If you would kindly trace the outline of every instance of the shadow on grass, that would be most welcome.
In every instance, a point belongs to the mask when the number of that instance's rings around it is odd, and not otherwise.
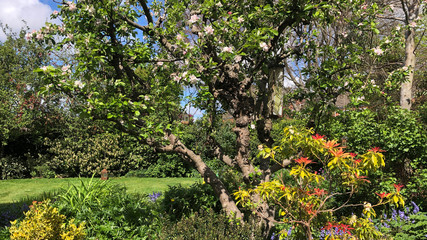
[[[34,196],[28,196],[17,201],[12,203],[0,203],[0,228],[8,227],[12,224],[10,222],[23,217],[25,212],[29,210],[29,206],[32,205],[32,201],[42,201],[48,199],[54,200],[61,191],[52,191],[48,192],[44,192],[41,194]]]

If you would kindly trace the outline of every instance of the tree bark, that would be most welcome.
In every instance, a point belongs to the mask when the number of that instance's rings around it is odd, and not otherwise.
[[[161,147],[155,145],[155,149],[161,152],[174,152],[179,154],[186,160],[190,162],[201,175],[206,183],[210,185],[214,191],[220,202],[223,210],[227,213],[228,216],[233,216],[238,219],[243,220],[243,215],[239,209],[228,191],[225,186],[222,182],[216,175],[205,163],[200,156],[195,153],[191,150],[186,147],[174,134],[168,134],[167,137],[170,143],[169,145]]]
[[[405,53],[406,57],[404,66],[409,69],[409,73],[404,83],[402,83],[400,93],[400,104],[401,108],[405,109],[410,110],[412,105],[412,88],[414,76],[414,70],[416,61],[415,52],[414,54],[415,46],[415,30],[412,28],[408,29],[405,35]]]
[[[416,46],[415,41],[415,32],[414,25],[419,15],[420,1],[418,0],[406,0],[408,1],[401,0],[402,8],[404,12],[405,16],[405,23],[408,28],[405,33],[405,60],[404,67],[409,68],[409,73],[404,83],[402,83],[400,93],[400,104],[401,108],[405,109],[410,110],[412,105],[412,90],[416,60],[415,51]]]

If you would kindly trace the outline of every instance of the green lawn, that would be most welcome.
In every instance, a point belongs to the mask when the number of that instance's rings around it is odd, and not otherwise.
[[[26,179],[4,180],[0,180],[0,204],[11,203],[20,201],[23,199],[28,199],[34,196],[39,196],[45,193],[56,191],[67,187],[72,184],[77,185],[81,184],[79,178],[66,178],[64,179]],[[109,180],[113,183],[124,185],[128,190],[129,193],[151,193],[155,191],[161,191],[166,190],[169,185],[175,185],[180,184],[184,186],[188,186],[200,180],[199,178],[113,178]],[[83,178],[86,182],[90,178]]]

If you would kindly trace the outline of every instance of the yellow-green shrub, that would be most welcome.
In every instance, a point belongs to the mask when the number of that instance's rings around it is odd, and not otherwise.
[[[66,216],[59,213],[57,208],[52,207],[49,205],[50,201],[48,200],[43,202],[34,202],[29,211],[25,213],[25,217],[20,223],[16,220],[12,222],[10,229],[11,236],[10,237],[11,240],[30,240],[34,239],[41,240],[81,240],[85,238],[84,223],[77,225],[73,223],[75,219],[71,219],[68,223],[65,222]]]

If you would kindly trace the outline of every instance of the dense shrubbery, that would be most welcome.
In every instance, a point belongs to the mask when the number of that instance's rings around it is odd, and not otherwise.
[[[49,167],[59,174],[71,177],[80,176],[90,176],[93,174],[99,174],[101,170],[105,168],[109,170],[109,172],[115,175],[122,175],[131,169],[135,169],[141,159],[134,159],[131,157],[127,157],[131,154],[124,151],[120,142],[121,138],[117,135],[109,133],[101,133],[91,136],[87,135],[82,137],[77,135],[68,137],[66,137],[51,144],[49,151],[52,155],[52,157],[47,163]]]
[[[58,216],[66,215],[66,219],[73,219],[76,227],[83,222],[87,239],[257,239],[265,239],[261,235],[261,231],[252,221],[251,217],[245,220],[245,225],[231,221],[221,212],[219,203],[212,195],[210,187],[206,184],[198,183],[186,188],[181,186],[171,187],[163,193],[154,193],[147,196],[128,194],[125,188],[103,181],[91,179],[91,181],[72,186],[53,197],[54,203],[49,205],[49,209],[58,209]],[[373,223],[384,235],[384,239],[391,236],[395,239],[423,239],[426,233],[427,220],[426,213],[421,211],[415,203],[411,203],[409,208],[402,210],[391,210],[385,214],[377,213],[378,217]],[[337,235],[342,227],[338,225],[326,231],[325,228],[313,229],[313,235],[320,238],[330,231],[336,231]],[[297,231],[287,226],[282,226],[287,235],[288,239],[300,239]],[[7,240],[11,228],[3,228],[0,232],[0,236]],[[16,225],[23,226],[23,218],[18,218]],[[277,236],[282,227],[278,226],[274,235]]]
[[[177,221],[183,217],[187,217],[201,209],[213,209],[218,213],[221,209],[221,205],[217,198],[214,196],[212,188],[209,185],[201,183],[196,183],[188,187],[176,186],[171,186],[164,194],[162,201],[162,207],[169,217],[171,221]]]
[[[417,184],[425,185],[418,180],[426,178],[423,168],[427,165],[427,147],[426,143],[427,135],[427,128],[421,123],[417,119],[416,113],[411,113],[395,107],[391,107],[374,112],[368,109],[342,112],[342,114],[321,126],[321,130],[322,134],[326,134],[333,139],[346,139],[347,150],[357,153],[363,152],[374,146],[378,146],[385,151],[386,166],[371,179],[376,187],[374,191],[381,192],[387,190],[383,187],[389,185],[389,183],[398,181],[404,183],[408,187],[403,193],[411,200],[425,204],[426,188],[422,188]],[[372,189],[365,190],[372,192]],[[366,192],[361,194],[366,196]]]
[[[397,240],[419,240],[427,238],[427,213],[419,210],[421,210],[417,204],[412,201],[409,207],[408,205],[405,209],[398,209],[400,210],[392,209],[389,214],[385,213],[379,219],[375,221],[377,227],[388,237]]]
[[[102,181],[93,179],[88,182],[81,181],[81,185],[73,185],[59,193],[55,198],[51,208],[57,208],[60,214],[64,215],[69,219],[73,218],[75,223],[84,223],[87,239],[157,239],[163,226],[181,220],[181,217],[190,217],[200,209],[219,213],[221,208],[216,198],[212,195],[210,187],[207,185],[199,183],[187,188],[179,186],[175,187],[170,187],[164,194],[158,193],[154,193],[147,196],[139,195],[132,195],[127,193],[125,188],[117,185],[113,185],[106,181]],[[209,216],[204,216],[205,221],[213,223],[221,223],[223,227],[228,224],[224,215],[218,215],[214,214]],[[215,225],[205,227],[213,230]],[[22,220],[18,220],[16,224],[21,224]],[[230,231],[233,227],[229,226],[227,231]],[[0,234],[6,234],[4,230]]]
[[[1,179],[23,178],[25,175],[26,170],[27,172],[27,168],[23,163],[22,159],[18,157],[10,156],[0,157],[0,163]]]
[[[176,223],[172,222],[167,222],[163,227],[159,239],[165,240],[168,239],[184,240],[189,239],[216,239],[239,240],[262,239],[262,234],[260,229],[255,224],[247,223],[243,225],[236,221],[236,222],[231,221],[225,214],[216,212],[211,209],[203,210],[203,209],[188,217],[184,217]]]

